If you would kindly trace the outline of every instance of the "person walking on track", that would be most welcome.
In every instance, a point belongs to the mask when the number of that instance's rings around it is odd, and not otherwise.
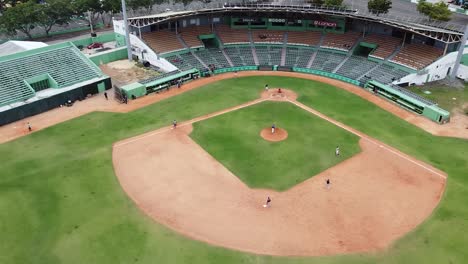
[[[31,122],[27,122],[27,126],[30,133],[32,131],[32,127],[30,123]]]
[[[266,202],[263,206],[263,207],[267,208],[265,207],[270,207],[271,205],[270,206],[271,202],[271,199],[268,195]]]
[[[326,188],[329,189],[330,189],[331,184],[330,179],[327,179],[326,182]]]
[[[177,128],[177,121],[175,120],[173,120],[172,125],[173,125],[173,129]]]

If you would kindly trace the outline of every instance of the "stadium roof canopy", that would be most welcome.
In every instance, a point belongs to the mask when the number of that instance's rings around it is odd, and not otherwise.
[[[228,13],[240,13],[250,16],[258,16],[258,12],[264,12],[284,14],[314,14],[339,16],[369,21],[384,24],[402,29],[413,33],[418,34],[446,43],[453,43],[460,42],[463,36],[464,26],[441,22],[437,22],[420,19],[415,19],[411,17],[396,17],[383,14],[377,15],[370,13],[364,13],[360,11],[341,8],[330,8],[312,5],[302,5],[287,4],[289,5],[271,3],[265,4],[250,4],[210,4],[203,8],[197,10],[179,11],[173,11],[152,15],[135,17],[127,19],[130,25],[137,28],[145,27],[151,25],[163,23],[187,17],[198,15],[212,15]]]

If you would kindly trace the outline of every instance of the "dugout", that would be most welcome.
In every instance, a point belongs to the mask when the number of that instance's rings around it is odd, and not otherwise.
[[[366,83],[365,88],[371,91],[375,94],[379,95],[389,100],[398,104],[406,109],[418,114],[422,115],[431,120],[440,124],[449,122],[450,118],[450,113],[445,110],[440,108],[433,102],[409,91],[401,87],[397,87],[385,85],[375,81],[370,81]]]

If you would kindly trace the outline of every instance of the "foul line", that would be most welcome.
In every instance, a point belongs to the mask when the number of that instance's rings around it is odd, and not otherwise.
[[[317,116],[327,121],[332,123],[337,126],[374,144],[392,153],[425,169],[439,176],[444,179],[448,178],[444,175],[423,164],[420,163],[405,155],[398,152],[378,141],[370,138],[370,137],[355,130],[335,120],[330,118],[315,110],[298,102],[286,99],[291,103]]]
[[[221,115],[229,112],[234,111],[254,105],[265,101],[270,100],[267,98],[263,98],[265,99],[259,99],[234,107],[230,108],[217,112],[203,116],[199,117],[183,122],[180,124],[178,124],[178,127],[182,127],[188,125]],[[115,144],[114,147],[119,147],[139,140],[148,137],[155,135],[156,135],[169,131],[173,128],[171,127],[165,127],[149,133],[141,135],[119,143]]]
[[[324,115],[321,113],[303,104],[293,100],[287,99],[285,100],[303,109],[343,129],[382,148],[394,154],[435,174],[444,179],[448,177],[440,173],[425,165],[420,163],[409,157],[396,151],[382,143],[376,140],[372,139],[368,136],[358,131]],[[221,115],[229,112],[234,111],[241,109],[266,101],[271,100],[270,98],[262,98],[241,105],[203,116],[192,119],[184,122],[177,126],[181,127],[188,125]],[[119,143],[115,144],[114,147],[119,147],[142,139],[148,137],[164,133],[171,130],[171,127],[165,127],[156,131],[141,135]]]

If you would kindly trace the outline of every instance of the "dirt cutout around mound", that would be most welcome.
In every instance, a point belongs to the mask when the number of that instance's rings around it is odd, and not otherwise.
[[[279,72],[248,71],[244,72],[220,74],[209,78],[202,78],[183,85],[181,89],[173,89],[159,93],[154,93],[144,97],[129,101],[128,105],[118,103],[113,98],[113,89],[107,91],[110,100],[105,100],[103,95],[97,95],[80,102],[76,102],[72,107],[65,107],[55,109],[5,125],[0,127],[0,143],[5,142],[30,134],[27,127],[27,123],[30,122],[34,132],[77,117],[96,111],[117,112],[126,113],[196,88],[201,87],[214,82],[226,79],[250,76],[277,76],[292,77],[313,80],[329,84],[355,94],[377,105],[387,111],[417,126],[434,135],[463,138],[468,138],[468,117],[463,115],[454,115],[449,124],[439,125],[421,116],[411,113],[384,99],[376,96],[354,85],[336,80],[314,75],[292,72]],[[278,88],[273,88],[268,91],[272,97],[280,97],[270,93]],[[109,68],[102,67],[103,70]]]
[[[273,134],[271,128],[265,128],[261,130],[260,135],[262,138],[268,141],[275,142],[284,141],[286,138],[287,140],[288,135],[287,131],[281,128],[275,128],[275,132]]]
[[[282,98],[361,137],[360,144],[362,152],[284,192],[249,188],[189,137],[193,123],[267,100],[272,100],[271,92],[264,92],[261,99],[182,123],[175,129],[165,128],[115,143],[113,147],[113,162],[116,174],[123,189],[141,210],[155,220],[186,236],[214,245],[252,253],[283,256],[319,256],[373,251],[383,249],[424,221],[432,212],[440,200],[445,187],[446,177],[444,173],[401,152],[321,114],[312,109],[286,97]],[[268,195],[272,200],[270,209],[262,207]],[[331,182],[330,186],[325,186],[328,178]]]

